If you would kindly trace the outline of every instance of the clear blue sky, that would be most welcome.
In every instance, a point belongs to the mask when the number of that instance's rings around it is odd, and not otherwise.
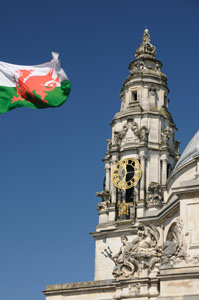
[[[128,74],[128,65],[134,58],[134,54],[146,26],[150,31],[152,43],[157,46],[157,58],[163,62],[163,70],[168,77],[168,84],[170,91],[170,110],[178,128],[177,137],[181,142],[181,151],[198,129],[199,99],[198,91],[199,83],[199,1],[195,0],[154,1],[126,0],[77,0],[1,1],[1,12],[0,23],[1,33],[0,60],[12,63],[29,65],[42,63],[51,60],[51,51],[59,51],[61,63],[72,83],[72,91],[67,103],[57,109],[33,110],[26,108],[17,109],[0,116],[0,233],[1,242],[0,253],[0,296],[2,300],[43,300],[42,290],[49,284],[92,280],[94,268],[94,242],[89,232],[94,231],[98,221],[96,192],[101,190],[104,174],[102,159],[106,150],[106,139],[111,137],[110,122],[120,107],[119,93],[123,82]]]

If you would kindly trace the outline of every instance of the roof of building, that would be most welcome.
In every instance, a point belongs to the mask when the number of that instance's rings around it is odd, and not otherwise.
[[[180,168],[180,167],[193,159],[193,156],[199,155],[199,129],[190,141],[186,147],[180,158],[177,163],[174,170],[175,171]]]

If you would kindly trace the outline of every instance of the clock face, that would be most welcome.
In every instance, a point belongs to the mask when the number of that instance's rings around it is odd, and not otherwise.
[[[126,158],[117,162],[112,171],[112,179],[113,183],[117,188],[122,189],[128,189],[136,185],[138,182],[141,176],[141,168],[140,164],[138,160],[134,158]]]

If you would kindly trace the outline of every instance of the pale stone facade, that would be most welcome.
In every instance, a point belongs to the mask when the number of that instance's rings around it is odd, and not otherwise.
[[[138,299],[143,300],[172,300],[199,299],[199,165],[199,131],[193,138],[180,158],[179,151],[180,142],[175,140],[176,126],[168,110],[168,96],[167,77],[161,72],[162,63],[156,59],[156,48],[151,44],[148,29],[144,31],[142,42],[135,53],[136,59],[129,64],[129,75],[123,84],[121,92],[121,110],[115,115],[111,124],[112,130],[112,138],[107,140],[107,152],[104,159],[106,176],[105,189],[96,195],[102,198],[98,204],[99,223],[92,235],[96,241],[95,260],[95,277],[93,282],[86,282],[48,286],[44,292],[47,300],[106,300]],[[136,186],[123,191],[115,187],[112,181],[112,169],[119,160],[124,159],[136,158],[140,163],[142,172],[139,182]]]

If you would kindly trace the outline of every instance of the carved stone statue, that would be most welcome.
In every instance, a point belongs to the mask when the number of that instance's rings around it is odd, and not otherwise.
[[[169,139],[172,134],[173,133],[171,128],[167,127],[161,131],[161,144],[166,145],[168,144]]]
[[[138,228],[137,237],[133,241],[131,247],[132,245],[132,247],[131,251],[134,253],[155,253],[156,251],[156,247],[158,244],[159,237],[159,233],[155,227],[151,225],[147,225],[140,224]]]
[[[99,192],[96,193],[97,198],[98,197],[101,197],[102,201],[98,203],[97,208],[98,210],[102,210],[102,209],[106,210],[109,206],[111,202],[111,199],[110,192],[106,190],[103,191]]]
[[[183,233],[183,222],[182,222],[179,217],[172,225],[169,232],[167,236],[168,239],[164,242],[163,246],[162,259],[162,263],[163,265],[168,264],[175,264],[176,262],[185,261],[187,257],[186,250],[186,246]]]
[[[177,159],[181,158],[180,157],[180,145],[181,141],[179,140],[178,140],[174,142],[174,151]]]
[[[148,138],[149,132],[148,128],[146,126],[142,126],[140,130],[138,124],[134,121],[133,117],[129,117],[127,121],[128,121],[128,127],[132,130],[136,137],[140,139],[140,141],[148,142]]]
[[[150,182],[149,186],[148,187],[147,204],[148,205],[152,204],[160,206],[162,205],[163,195],[162,196],[161,185],[158,183],[154,182]]]
[[[186,244],[183,232],[183,221],[179,218],[177,218],[175,222],[171,225],[167,235],[167,238],[163,245],[163,248],[161,260],[161,264],[162,266],[167,265],[168,268],[168,265],[172,266],[181,263],[191,265],[199,265],[199,256],[198,254],[194,255],[188,255],[187,250],[187,244]]]
[[[160,262],[160,254],[161,250],[158,244],[160,235],[158,230],[152,225],[148,225],[140,224],[138,227],[137,237],[131,242],[128,242],[128,238],[126,236],[122,236],[121,239],[122,244],[123,244],[118,253],[114,256],[112,258],[115,264],[113,271],[113,275],[117,281],[118,280],[131,279],[137,275],[139,277],[144,271],[148,270],[149,273],[156,263]]]
[[[121,131],[114,131],[114,141],[117,146],[120,146],[123,139],[126,134],[126,133],[128,129],[128,127],[126,123],[124,126],[123,124],[123,127]]]
[[[150,55],[154,57],[156,56],[156,47],[151,44],[150,41],[150,35],[148,31],[148,29],[145,29],[143,36],[142,42],[136,51],[135,56],[137,57],[143,54],[147,54]]]
[[[111,150],[112,144],[112,140],[111,139],[107,139],[107,152],[109,153]]]
[[[135,136],[139,137],[140,132],[139,129],[138,125],[134,120],[132,117],[129,117],[127,121],[128,121],[128,127],[132,130],[135,135]]]
[[[132,268],[129,265],[127,257],[128,257],[127,248],[128,244],[128,239],[126,236],[122,236],[121,239],[122,245],[118,253],[114,256],[112,258],[115,264],[115,266],[113,270],[113,276],[116,278],[124,277],[124,278],[129,276],[129,270],[132,269],[133,267],[132,265]]]
[[[144,125],[140,130],[140,140],[146,142],[148,142],[148,139],[149,131]]]

